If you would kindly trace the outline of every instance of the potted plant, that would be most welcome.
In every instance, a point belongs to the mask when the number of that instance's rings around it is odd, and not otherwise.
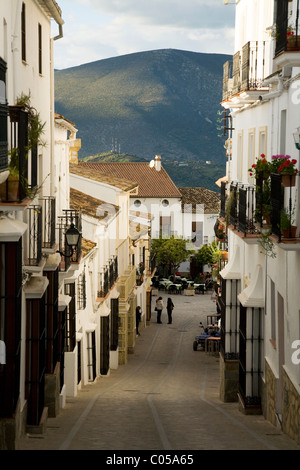
[[[282,235],[285,238],[295,238],[296,234],[297,226],[293,225],[294,221],[294,208],[292,212],[288,211],[286,208],[282,208],[280,215],[280,227]]]
[[[217,221],[214,228],[215,234],[216,237],[218,241],[224,241],[225,237],[225,227],[223,223],[219,221]]]
[[[295,34],[293,29],[290,25],[287,29],[287,50],[298,50],[300,47],[300,36],[296,35]]]
[[[19,148],[12,147],[9,152],[10,158],[8,168],[10,173],[6,181],[0,185],[0,196],[2,201],[9,202],[20,201],[20,181],[24,189],[26,196],[33,198],[37,191],[37,188],[28,189],[28,182],[25,175],[25,168],[20,169],[19,154]],[[44,131],[45,123],[42,123],[38,112],[31,106],[30,101],[31,96],[23,94],[17,99],[16,105],[12,109],[12,113],[19,108],[28,113],[28,143],[25,149],[25,158],[27,162],[29,151],[36,147],[38,145],[46,145],[40,138]]]
[[[286,187],[291,186],[295,186],[295,178],[298,172],[298,169],[296,168],[297,160],[295,159],[290,159],[292,158],[288,155],[283,155],[281,156],[276,156],[274,160],[275,163],[276,161],[277,167],[277,171],[281,176],[281,180],[282,184]]]
[[[250,176],[254,176],[257,179],[261,178],[264,180],[268,179],[270,177],[272,170],[272,163],[268,161],[265,155],[266,154],[261,154],[259,158],[256,158],[257,161],[248,170]]]

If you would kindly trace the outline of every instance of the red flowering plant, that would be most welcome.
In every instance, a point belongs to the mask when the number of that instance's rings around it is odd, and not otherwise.
[[[272,163],[268,161],[267,160],[265,154],[261,154],[256,160],[258,160],[248,169],[250,176],[254,176],[256,178],[263,177],[261,178],[266,179],[271,175],[272,169]]]
[[[272,162],[273,166],[272,171],[280,174],[284,174],[293,175],[297,173],[298,173],[298,169],[296,167],[297,161],[296,159],[292,159],[289,155],[275,155],[277,156],[272,156]]]

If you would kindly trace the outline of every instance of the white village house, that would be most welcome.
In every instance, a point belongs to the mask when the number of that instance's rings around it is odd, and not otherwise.
[[[299,310],[300,238],[299,175],[293,180],[289,175],[287,187],[284,182],[285,166],[275,165],[276,161],[272,156],[280,155],[280,163],[284,161],[283,156],[290,156],[291,167],[299,171],[300,114],[299,109],[300,61],[299,2],[284,0],[247,1],[240,0],[236,2],[235,48],[232,62],[224,63],[223,99],[222,103],[229,132],[228,143],[227,184],[222,183],[221,194],[221,220],[227,222],[229,260],[227,266],[221,271],[222,289],[221,397],[226,401],[238,400],[242,413],[263,413],[265,417],[299,443],[300,439],[300,366],[299,362],[300,322]],[[259,172],[261,162],[266,167],[267,160],[270,171],[266,173]],[[288,215],[288,235],[284,231],[284,213]],[[296,234],[292,234],[289,228],[290,221],[297,226]]]

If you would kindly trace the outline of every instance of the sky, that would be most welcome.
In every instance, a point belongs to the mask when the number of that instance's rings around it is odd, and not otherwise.
[[[56,69],[63,69],[117,56],[145,51],[169,48],[195,52],[233,54],[235,5],[233,1],[227,5],[223,5],[223,0],[56,0],[62,11],[62,17],[65,23],[63,27],[63,38],[54,42],[54,65]],[[54,22],[53,27],[53,36],[57,36],[58,28]]]

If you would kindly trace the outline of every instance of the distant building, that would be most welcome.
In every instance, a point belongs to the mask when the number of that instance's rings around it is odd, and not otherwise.
[[[178,188],[182,196],[182,210],[184,217],[184,227],[190,234],[189,236],[193,244],[193,249],[201,247],[204,244],[209,244],[215,240],[214,227],[220,211],[220,197],[219,193],[200,187],[198,188],[187,187],[183,188]]]

